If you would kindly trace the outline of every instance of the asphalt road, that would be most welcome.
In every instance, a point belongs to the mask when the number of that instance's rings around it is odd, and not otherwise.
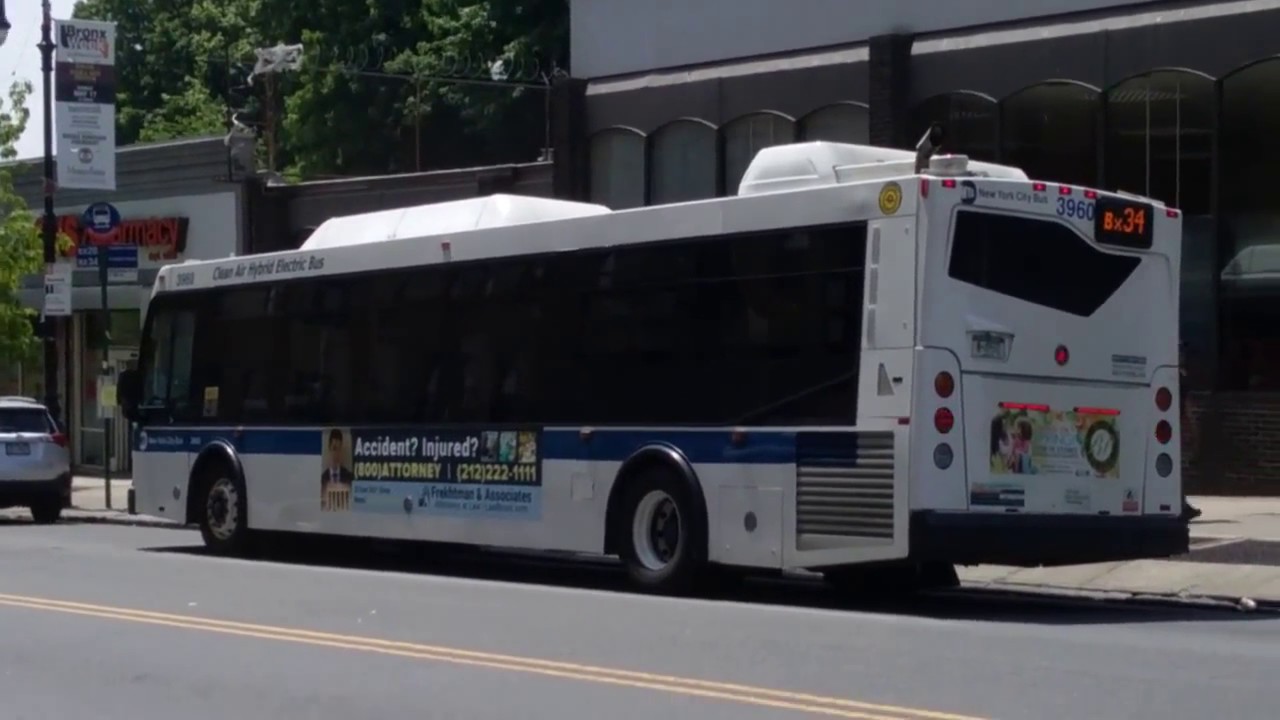
[[[1273,718],[1280,691],[1280,616],[975,597],[932,598],[885,606],[839,607],[816,586],[749,585],[734,599],[670,599],[623,593],[619,574],[610,568],[454,556],[410,563],[378,554],[338,552],[332,547],[252,561],[222,560],[192,552],[199,540],[194,531],[65,524],[51,528],[12,522],[0,525],[0,714],[7,719],[93,720],[351,718],[594,719],[827,717],[964,719]]]

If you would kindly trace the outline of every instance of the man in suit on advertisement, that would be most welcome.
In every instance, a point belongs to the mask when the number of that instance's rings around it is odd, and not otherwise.
[[[332,504],[329,500],[329,490],[349,490],[353,482],[354,477],[352,471],[346,466],[345,449],[345,438],[342,430],[335,428],[329,431],[327,435],[325,460],[321,480],[321,497],[325,500],[321,503],[329,510],[340,509],[335,507],[327,507]]]

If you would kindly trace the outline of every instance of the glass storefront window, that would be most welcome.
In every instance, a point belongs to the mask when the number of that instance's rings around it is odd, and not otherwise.
[[[78,463],[90,466],[101,466],[104,460],[104,424],[99,415],[97,382],[102,370],[103,353],[102,314],[97,311],[89,311],[81,314],[79,393],[80,393]],[[111,312],[111,347],[132,350],[136,350],[140,341],[141,331],[139,310],[120,310]]]
[[[1220,267],[1223,323],[1220,379],[1225,390],[1280,391],[1280,333],[1277,329],[1280,302],[1280,212],[1269,178],[1280,156],[1280,142],[1275,131],[1280,114],[1280,59],[1270,59],[1240,68],[1221,80],[1222,105],[1219,156],[1221,182],[1219,207],[1222,217],[1225,267]]]

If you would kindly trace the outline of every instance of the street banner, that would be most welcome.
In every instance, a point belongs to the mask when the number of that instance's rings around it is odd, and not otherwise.
[[[116,23],[71,19],[56,21],[55,106],[57,186],[64,189],[116,190],[115,75]]]

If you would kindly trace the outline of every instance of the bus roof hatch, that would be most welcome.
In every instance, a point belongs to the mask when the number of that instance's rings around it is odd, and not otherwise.
[[[762,194],[849,183],[872,181],[915,174],[916,152],[868,145],[814,141],[768,147],[759,151],[744,174],[738,189],[738,196]],[[929,158],[926,174],[937,176],[977,176],[1027,180],[1028,176],[1017,167],[972,161],[965,155],[937,155]]]

